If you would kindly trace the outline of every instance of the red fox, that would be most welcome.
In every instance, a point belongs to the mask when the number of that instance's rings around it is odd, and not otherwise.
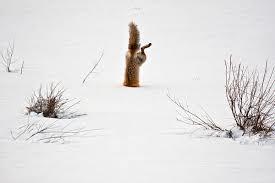
[[[129,25],[129,39],[128,50],[126,56],[126,65],[125,72],[124,81],[123,85],[129,87],[139,87],[139,69],[142,64],[146,61],[146,55],[144,51],[145,49],[150,47],[152,44],[150,43],[141,47],[141,49],[140,50],[140,45],[139,40],[140,42],[140,36],[138,28],[137,30],[137,25],[132,22]]]

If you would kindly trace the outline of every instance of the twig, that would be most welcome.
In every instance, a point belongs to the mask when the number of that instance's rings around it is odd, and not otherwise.
[[[23,60],[20,70],[20,74],[22,75],[23,74],[24,62]]]
[[[196,126],[200,126],[207,130],[212,130],[221,132],[225,131],[229,131],[227,130],[222,128],[217,125],[209,114],[203,109],[204,117],[203,115],[199,115],[195,113],[192,112],[187,104],[184,106],[179,100],[174,97],[170,97],[172,96],[168,93],[167,92],[167,97],[182,111],[177,113],[183,118],[181,119],[177,119],[177,120],[185,123],[186,124]],[[186,120],[183,120],[184,119]]]
[[[84,83],[90,74],[93,73],[93,72],[100,62],[104,54],[104,51],[102,51],[102,52],[99,59],[93,67],[88,73],[83,80],[82,84],[84,84]]]
[[[71,122],[65,125],[59,125],[57,124],[58,120],[55,120],[55,121],[51,123],[47,123],[46,121],[39,121],[31,122],[28,120],[27,124],[24,125],[18,128],[14,131],[10,131],[12,139],[17,140],[22,137],[25,141],[33,140],[35,141],[52,142],[63,142],[68,138],[79,136],[79,137],[86,136],[86,133],[91,131],[102,130],[100,129],[85,129],[85,127],[74,128],[70,128]]]

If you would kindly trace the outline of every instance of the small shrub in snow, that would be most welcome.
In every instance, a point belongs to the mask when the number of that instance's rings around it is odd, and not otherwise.
[[[15,58],[15,53],[14,55],[15,51],[14,44],[8,44],[10,45],[6,48],[5,52],[1,52],[1,56],[2,60],[1,62],[3,66],[7,72],[18,72],[19,70],[19,69],[17,69],[13,68],[13,65],[16,64],[17,60]],[[20,70],[20,71],[21,75],[23,71],[24,62],[23,60]]]
[[[187,105],[185,105],[177,99],[172,97],[168,94],[169,99],[180,109],[179,113],[181,117],[177,119],[186,124],[203,128],[203,129],[212,131],[215,136],[221,136],[235,139],[244,136],[256,136],[259,138],[264,138],[268,136],[274,135],[275,129],[275,80],[274,76],[275,68],[273,67],[269,73],[268,70],[268,66],[266,62],[262,76],[257,69],[250,73],[247,67],[242,66],[241,64],[235,65],[232,62],[232,56],[230,56],[229,62],[225,61],[226,71],[226,82],[225,86],[226,92],[226,98],[236,124],[230,131],[217,125],[207,112],[203,111],[203,114],[198,114],[191,111]]]
[[[65,88],[59,88],[59,84],[55,84],[51,83],[49,87],[48,86],[44,92],[42,86],[39,89],[39,90],[32,95],[29,101],[29,106],[25,107],[27,108],[28,115],[29,114],[33,112],[37,114],[41,114],[45,117],[52,118],[70,118],[78,116],[75,112],[71,112],[70,110],[71,108],[79,103],[79,101],[75,102],[74,103],[74,99],[69,99],[64,97]]]
[[[230,56],[229,62],[225,61],[226,71],[226,97],[231,111],[236,124],[243,132],[243,134],[254,135],[258,134],[265,136],[270,135],[274,132],[275,128],[275,89],[274,66],[271,71],[272,72],[268,72],[268,66],[266,62],[262,76],[257,69],[249,73],[247,66],[245,68],[242,64],[234,65],[232,62],[232,56]]]

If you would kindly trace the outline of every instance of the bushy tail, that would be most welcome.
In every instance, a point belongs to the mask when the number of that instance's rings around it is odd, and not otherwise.
[[[140,34],[136,24],[135,25],[132,21],[129,25],[129,40],[128,49],[134,51],[138,50],[140,47]]]

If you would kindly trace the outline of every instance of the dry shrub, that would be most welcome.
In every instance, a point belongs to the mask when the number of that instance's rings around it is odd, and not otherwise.
[[[71,100],[64,97],[64,95],[65,89],[60,87],[58,82],[58,84],[51,83],[48,88],[47,86],[45,91],[44,92],[42,86],[40,86],[39,90],[32,95],[29,101],[29,106],[25,108],[27,108],[27,112],[29,113],[34,112],[38,114],[42,114],[44,117],[55,118],[70,118],[78,116],[75,112],[71,112],[70,110],[73,106],[77,105],[80,101],[75,101],[75,99],[71,99]]]
[[[7,72],[18,72],[20,71],[21,75],[23,72],[24,64],[24,60],[21,65],[20,70],[17,68],[15,68],[15,66],[18,61],[15,57],[15,48],[14,43],[10,43],[8,47],[7,46],[6,50],[0,53],[2,61],[1,62],[2,66],[4,67]]]
[[[254,135],[258,135],[261,137],[265,137],[274,135],[275,129],[275,80],[274,75],[275,69],[273,66],[269,71],[267,61],[265,64],[264,71],[260,72],[256,69],[251,72],[245,67],[241,64],[233,64],[231,55],[229,61],[225,61],[226,72],[225,86],[226,94],[226,98],[236,124],[231,130],[224,129],[218,125],[214,121],[205,110],[202,114],[198,114],[192,111],[187,104],[185,105],[179,100],[169,94],[168,95],[169,99],[180,109],[179,114],[181,118],[178,120],[192,126],[201,127],[206,130],[217,132],[225,132],[227,137],[232,138],[235,136]],[[236,125],[241,134],[234,134],[232,130]]]
[[[232,63],[232,57],[231,55],[229,61],[225,61],[226,71],[226,97],[231,111],[237,126],[243,131],[243,135],[246,134],[253,134],[251,135],[259,134],[264,136],[269,135],[274,132],[275,120],[275,89],[274,66],[269,73],[268,69],[268,65],[266,61],[263,73],[261,74],[256,69],[250,73],[248,69],[241,64],[236,65]]]

